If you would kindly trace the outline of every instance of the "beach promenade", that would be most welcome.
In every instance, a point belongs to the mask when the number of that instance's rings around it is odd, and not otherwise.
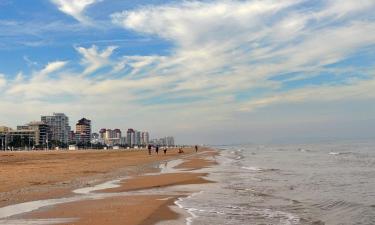
[[[175,220],[184,221],[182,214],[171,209],[177,199],[192,194],[187,191],[178,193],[158,192],[153,191],[176,185],[184,185],[206,183],[212,182],[204,178],[207,174],[194,171],[198,169],[211,166],[215,164],[216,151],[203,147],[197,154],[193,148],[185,148],[184,153],[179,154],[177,149],[168,149],[166,156],[163,153],[148,155],[147,150],[83,151],[53,151],[31,152],[0,152],[0,220],[2,224],[13,224],[19,221],[28,221],[32,224],[58,224],[99,224],[103,225],[112,224],[155,224],[160,221]]]

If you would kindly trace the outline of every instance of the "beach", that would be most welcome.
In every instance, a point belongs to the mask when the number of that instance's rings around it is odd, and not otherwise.
[[[174,221],[185,224],[183,212],[177,212],[175,203],[180,198],[193,194],[188,191],[170,194],[166,191],[162,193],[155,193],[147,190],[161,190],[165,187],[207,183],[213,182],[206,179],[207,174],[195,170],[216,165],[215,156],[217,152],[212,149],[201,148],[197,154],[192,148],[184,148],[184,153],[179,154],[177,149],[168,149],[166,156],[162,153],[149,155],[146,150],[101,150],[67,151],[9,152],[0,152],[0,215],[1,224],[15,224],[19,221],[28,221],[32,224],[125,224],[129,225],[138,224],[156,224],[161,221]],[[106,182],[112,183],[109,185],[99,186]],[[25,203],[31,203],[32,207],[28,207]],[[35,200],[40,205],[36,206]]]

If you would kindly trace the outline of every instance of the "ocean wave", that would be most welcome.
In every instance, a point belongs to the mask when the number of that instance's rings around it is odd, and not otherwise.
[[[285,224],[290,225],[295,224],[299,224],[300,220],[300,219],[298,216],[288,212],[279,211],[268,209],[263,210],[264,216],[271,218],[277,218],[280,220],[280,224]]]
[[[261,171],[265,171],[263,169],[256,167],[240,167],[243,169],[252,171],[256,171],[260,172]]]
[[[274,169],[272,168],[268,169],[255,167],[251,167],[243,166],[244,167],[240,167],[243,169],[256,172],[266,172],[275,171],[279,171],[279,169]]]
[[[356,153],[350,152],[329,152],[329,155],[345,155],[354,154]]]
[[[338,152],[330,152],[329,155],[340,155],[342,153]]]

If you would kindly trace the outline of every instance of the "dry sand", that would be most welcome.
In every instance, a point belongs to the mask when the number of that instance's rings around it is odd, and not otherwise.
[[[149,156],[145,150],[129,151],[79,151],[63,152],[59,151],[39,152],[12,152],[0,153],[0,183],[1,199],[0,206],[33,200],[59,197],[68,195],[72,195],[71,190],[84,185],[97,183],[104,180],[110,180],[117,176],[132,175],[132,179],[125,180],[119,188],[108,189],[104,192],[119,192],[177,185],[183,185],[210,182],[202,177],[207,174],[187,172],[155,175],[141,175],[147,172],[156,171],[154,165],[166,160],[184,157],[190,157],[178,167],[191,170],[214,165],[214,151],[207,149],[201,149],[206,152],[198,155],[191,149],[184,149],[185,154],[178,154],[176,150],[169,150],[166,156],[162,154]],[[113,225],[154,224],[159,221],[176,219],[180,216],[169,208],[179,196],[171,195],[162,196],[156,195],[140,196],[126,196],[61,204],[47,210],[40,210],[26,215],[27,218],[77,218],[77,222],[67,223],[80,225],[87,224]],[[208,161],[207,157],[213,157]]]

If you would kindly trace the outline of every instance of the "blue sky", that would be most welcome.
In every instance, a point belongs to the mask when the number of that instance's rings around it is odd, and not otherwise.
[[[218,143],[314,140],[364,138],[374,138],[375,128],[375,7],[374,0],[331,0],[319,1],[297,0],[260,0],[238,1],[231,0],[189,1],[46,0],[27,1],[1,0],[0,8],[0,121],[3,125],[14,126],[38,119],[40,115],[56,112],[64,112],[71,117],[71,125],[83,115],[93,120],[95,129],[103,127],[124,129],[130,127],[148,130],[156,136],[173,135],[182,143]]]

